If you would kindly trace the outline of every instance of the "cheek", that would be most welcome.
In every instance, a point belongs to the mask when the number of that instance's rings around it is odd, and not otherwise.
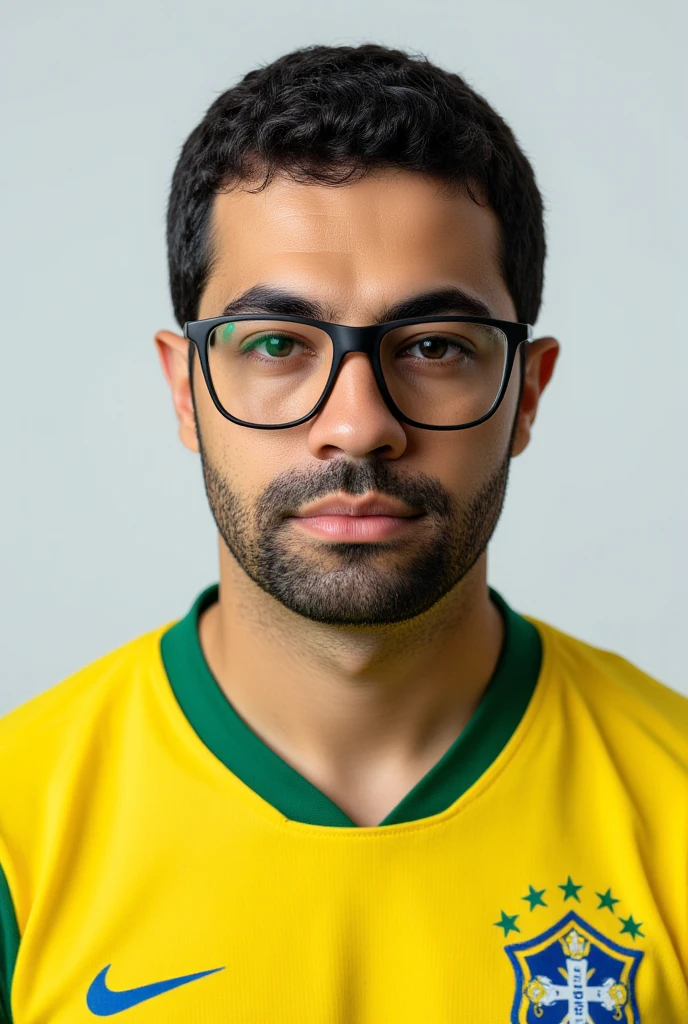
[[[403,468],[411,472],[415,469],[422,471],[435,478],[450,492],[459,496],[475,493],[502,465],[507,454],[516,408],[518,385],[517,380],[512,392],[511,383],[497,412],[482,424],[465,430],[453,431],[426,431],[408,427],[409,444],[402,460]]]
[[[290,466],[302,466],[307,449],[306,435],[299,436],[299,428],[281,431],[261,430],[240,426],[227,419],[216,408],[201,377],[202,388],[195,388],[198,420],[204,453],[208,460],[225,478],[232,488],[244,494],[259,494],[276,476],[288,470]]]
[[[501,433],[488,426],[489,420],[486,424],[458,433],[464,436],[454,438],[451,442],[443,446],[442,451],[428,452],[421,465],[424,472],[436,477],[448,491],[459,499],[477,493],[503,462],[508,443]]]

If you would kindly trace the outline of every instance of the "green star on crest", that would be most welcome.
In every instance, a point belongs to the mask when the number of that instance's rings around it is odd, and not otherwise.
[[[596,891],[596,895],[599,897],[600,901],[598,909],[608,908],[612,913],[615,913],[614,908],[614,904],[621,901],[613,896],[609,887],[605,894]]]
[[[507,915],[504,911],[501,911],[501,921],[493,923],[497,927],[503,928],[505,938],[511,931],[520,932],[519,928],[515,923],[519,915],[518,914],[511,916]]]
[[[635,940],[636,936],[646,937],[644,935],[640,930],[642,922],[636,923],[631,915],[626,919],[620,918],[623,925],[623,927],[620,934],[627,933]]]
[[[529,893],[525,896],[521,898],[529,903],[531,913],[536,906],[541,906],[546,907],[547,905],[542,897],[546,891],[545,889],[541,890],[535,890],[533,886],[529,884]]]
[[[557,886],[564,891],[564,902],[570,898],[574,898],[580,903],[580,898],[578,895],[578,890],[583,888],[583,885],[576,885],[572,880],[570,875],[569,875],[565,884]]]

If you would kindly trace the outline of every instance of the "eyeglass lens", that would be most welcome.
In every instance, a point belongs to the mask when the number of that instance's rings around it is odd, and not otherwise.
[[[479,419],[489,412],[498,395],[506,367],[508,347],[505,333],[491,325],[440,321],[433,323],[412,324],[392,329],[382,339],[380,358],[385,383],[399,410],[411,420],[437,426],[459,426]],[[306,416],[318,402],[326,386],[333,360],[333,342],[324,330],[304,324],[255,319],[224,323],[213,329],[208,340],[208,362],[211,381],[221,405],[231,415],[246,422],[262,425],[286,424]]]

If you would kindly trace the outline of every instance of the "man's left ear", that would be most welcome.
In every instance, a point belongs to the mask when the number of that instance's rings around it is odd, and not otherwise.
[[[532,425],[535,419],[541,394],[551,379],[560,349],[558,341],[552,337],[543,337],[535,340],[526,346],[526,364],[523,388],[511,453],[512,457],[519,455],[527,446],[530,440]]]

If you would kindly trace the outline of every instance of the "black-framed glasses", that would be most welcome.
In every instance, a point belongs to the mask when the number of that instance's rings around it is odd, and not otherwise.
[[[364,352],[370,359],[379,390],[392,415],[410,425],[435,430],[465,429],[482,423],[496,412],[505,394],[519,345],[533,341],[532,325],[483,317],[453,316],[428,316],[357,327],[292,316],[259,316],[244,314],[186,322],[183,335],[197,348],[204,378],[215,406],[221,414],[236,424],[261,429],[275,429],[296,426],[315,416],[329,398],[345,355],[351,352]]]

